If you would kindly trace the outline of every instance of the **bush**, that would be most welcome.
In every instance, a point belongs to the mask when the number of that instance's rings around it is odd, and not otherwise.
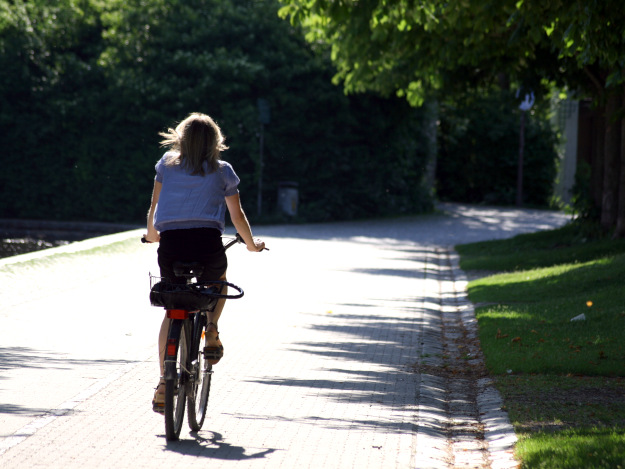
[[[278,0],[109,0],[35,0],[15,3],[0,0],[0,68],[11,72],[0,76],[0,124],[13,130],[4,136],[0,178],[0,217],[143,223],[150,199],[155,163],[164,151],[158,147],[159,132],[192,112],[204,112],[216,118],[225,133],[230,149],[223,154],[240,175],[243,206],[255,221],[259,166],[259,123],[257,101],[262,97],[271,105],[271,122],[264,128],[263,205],[265,215],[275,216],[278,183],[282,181],[297,181],[300,188],[300,219],[307,221],[333,220],[419,212],[431,206],[430,194],[422,188],[427,156],[420,139],[425,116],[399,99],[386,100],[372,95],[347,96],[330,82],[334,72],[329,58],[314,52],[299,32],[277,16]]]

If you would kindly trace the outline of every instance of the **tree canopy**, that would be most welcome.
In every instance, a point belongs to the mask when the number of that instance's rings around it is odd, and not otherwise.
[[[455,0],[442,2],[437,0],[338,0],[282,0],[281,15],[304,27],[308,41],[328,44],[332,50],[332,57],[338,69],[335,79],[343,82],[347,91],[375,90],[387,94],[397,92],[414,104],[419,104],[433,91],[449,92],[453,87],[452,81],[462,77],[462,86],[496,81],[501,73],[509,75],[512,80],[529,81],[539,84],[541,80],[569,81],[579,83],[580,70],[586,67],[600,67],[606,74],[605,78],[607,86],[616,86],[624,81],[622,73],[625,42],[622,32],[625,16],[618,1],[565,1],[539,2],[519,0]]]
[[[412,105],[419,105],[429,96],[443,97],[468,89],[511,82],[518,87],[532,88],[539,96],[555,84],[566,86],[581,98],[587,96],[593,100],[603,123],[597,131],[603,135],[595,146],[592,161],[594,203],[600,208],[602,225],[607,229],[615,227],[618,235],[625,236],[625,152],[620,150],[622,113],[625,58],[625,11],[618,0],[557,0],[546,2],[523,0],[453,0],[449,1],[429,0],[281,0],[284,5],[279,14],[305,29],[308,41],[329,45],[338,71],[334,78],[349,92],[372,90],[388,95],[392,93],[405,97]]]
[[[431,207],[431,196],[424,182],[428,157],[423,135],[428,117],[399,99],[384,99],[371,94],[347,97],[330,80],[334,72],[328,56],[316,55],[297,29],[278,17],[279,4],[274,0],[0,0],[0,120],[3,131],[0,180],[0,217],[141,222],[148,207],[155,163],[164,150],[158,148],[159,132],[194,111],[209,113],[220,123],[230,148],[223,155],[235,168],[241,179],[242,200],[251,218],[256,216],[256,190],[259,173],[259,133],[258,98],[265,99],[271,109],[271,122],[265,126],[264,191],[264,215],[274,215],[279,182],[288,180],[300,183],[300,220],[316,221],[420,212]]]

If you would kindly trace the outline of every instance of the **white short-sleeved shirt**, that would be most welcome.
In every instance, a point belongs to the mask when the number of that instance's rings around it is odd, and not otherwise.
[[[229,163],[219,160],[219,167],[216,171],[203,175],[192,175],[179,164],[170,165],[166,164],[169,154],[167,153],[156,163],[156,181],[162,183],[162,186],[154,218],[154,226],[160,232],[175,229],[204,228],[218,228],[222,234],[225,229],[225,216],[226,208],[225,197],[237,194],[240,180]]]

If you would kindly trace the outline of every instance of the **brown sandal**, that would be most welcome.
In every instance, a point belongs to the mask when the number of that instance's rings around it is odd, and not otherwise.
[[[164,414],[165,394],[165,379],[161,378],[155,390],[154,397],[152,401],[153,411],[157,413]]]
[[[217,327],[214,323],[210,322],[207,327],[205,334],[206,344],[203,350],[204,355],[205,359],[209,364],[214,365],[218,363],[224,354],[224,348],[219,338]],[[215,329],[213,330],[209,330],[209,326],[213,325]]]

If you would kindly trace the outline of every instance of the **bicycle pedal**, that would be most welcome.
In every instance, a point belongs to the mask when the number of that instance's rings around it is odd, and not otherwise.
[[[204,358],[207,360],[218,360],[222,358],[223,356],[223,347],[218,347],[212,346],[214,347],[204,347],[203,352]]]
[[[164,414],[164,403],[157,403],[153,402],[153,411],[160,414]]]

